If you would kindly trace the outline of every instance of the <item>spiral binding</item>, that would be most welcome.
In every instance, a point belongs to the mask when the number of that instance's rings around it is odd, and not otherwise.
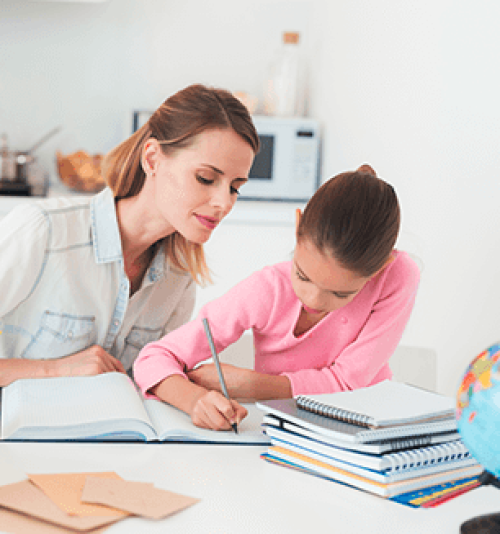
[[[369,428],[373,423],[371,418],[362,414],[341,409],[331,406],[326,405],[317,401],[301,396],[297,396],[296,401],[298,407],[317,414],[360,426]]]
[[[462,460],[470,457],[470,453],[460,439],[456,441],[445,443],[420,449],[408,450],[387,455],[386,459],[390,462],[391,466],[387,469],[387,473],[397,472],[428,467],[440,463]]]

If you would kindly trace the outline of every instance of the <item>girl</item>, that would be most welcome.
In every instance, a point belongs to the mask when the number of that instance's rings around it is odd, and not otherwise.
[[[195,365],[211,356],[202,322],[203,316],[208,319],[218,352],[233,343],[248,329],[253,329],[255,353],[255,370],[242,369],[225,364],[223,370],[229,396],[243,401],[290,397],[299,394],[335,392],[369,386],[392,376],[388,362],[400,339],[413,307],[419,280],[418,268],[408,255],[394,249],[400,225],[400,210],[394,189],[376,176],[372,168],[365,164],[356,171],[340,174],[322,185],[309,201],[302,215],[297,213],[297,244],[292,261],[276,264],[255,273],[220,298],[204,306],[198,318],[143,349],[134,366],[135,378],[143,393],[153,395],[189,413],[195,425],[209,428],[230,429],[229,423],[239,422],[246,412],[235,400],[228,401],[221,395],[217,373],[212,363],[195,369]]]
[[[105,163],[104,175],[109,187],[90,199],[57,198],[26,205],[12,211],[0,224],[0,388],[19,378],[97,374],[110,371],[128,371],[142,346],[181,325],[191,317],[194,301],[194,282],[208,279],[202,245],[234,205],[239,189],[245,182],[260,142],[247,109],[229,92],[194,84],[176,93],[163,103],[144,126],[110,153]]]

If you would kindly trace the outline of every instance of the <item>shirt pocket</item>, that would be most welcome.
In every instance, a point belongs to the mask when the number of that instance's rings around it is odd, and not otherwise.
[[[33,359],[54,359],[70,355],[83,350],[95,344],[97,334],[95,320],[95,316],[78,316],[45,311],[42,316],[38,330],[21,357]]]
[[[125,343],[123,353],[120,359],[127,370],[133,363],[137,357],[140,350],[147,344],[151,342],[156,341],[163,335],[163,327],[155,328],[147,328],[134,326],[125,339]]]

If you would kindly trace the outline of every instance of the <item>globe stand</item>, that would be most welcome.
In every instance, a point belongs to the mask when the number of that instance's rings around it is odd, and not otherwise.
[[[500,534],[500,511],[499,513],[495,513],[478,516],[468,520],[461,525],[460,530],[460,534]],[[487,471],[483,471],[478,480],[481,485],[492,485],[500,489],[500,480],[496,477]]]

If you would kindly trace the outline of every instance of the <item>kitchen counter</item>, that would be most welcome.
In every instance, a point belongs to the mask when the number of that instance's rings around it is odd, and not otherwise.
[[[0,195],[0,218],[4,217],[10,210],[20,204],[36,202],[50,197],[65,196],[92,196],[92,194],[73,191],[61,184],[54,184],[48,188],[46,196],[22,196]]]
[[[295,211],[297,208],[304,209],[305,203],[253,201],[240,200],[236,204],[232,211],[227,217],[226,222],[239,225],[266,226],[279,226],[294,227],[295,223]],[[48,187],[47,197],[37,196],[18,196],[0,195],[0,218],[4,217],[11,209],[20,204],[28,202],[35,202],[49,197],[64,196],[91,196],[95,193],[90,193],[76,192],[66,187],[62,184],[55,184]]]

